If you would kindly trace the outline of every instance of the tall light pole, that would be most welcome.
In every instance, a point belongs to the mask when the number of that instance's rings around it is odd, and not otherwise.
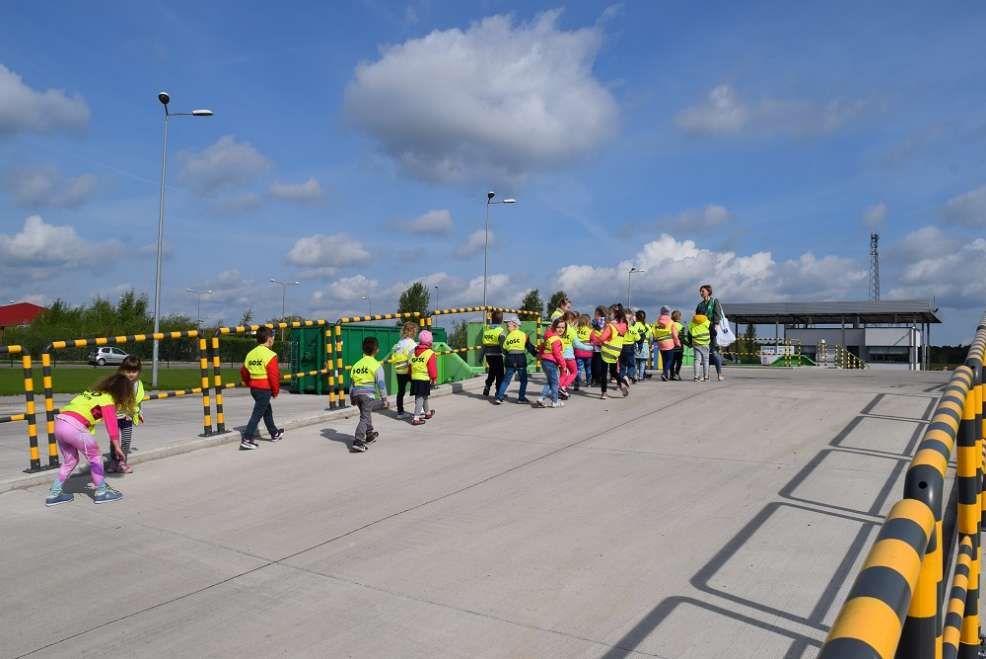
[[[628,270],[627,298],[627,309],[631,308],[630,307],[631,295],[631,286],[630,279],[633,274],[641,274],[647,271],[633,266]]]
[[[501,201],[493,201],[496,193],[490,190],[487,194],[487,198],[484,227],[485,232],[484,247],[484,263],[483,286],[483,299],[482,306],[487,307],[487,283],[488,261],[489,216],[489,210],[491,205],[498,204],[512,204],[516,203],[516,199],[511,198],[507,198]]]
[[[170,117],[181,116],[208,117],[213,115],[213,111],[206,109],[196,109],[188,113],[170,113],[168,109],[170,98],[168,92],[159,92],[158,98],[164,109],[163,145],[160,188],[159,218],[156,251],[155,299],[154,306],[154,333],[157,334],[160,330],[160,314],[161,280],[164,224],[165,194],[165,187],[167,160],[168,127]],[[159,352],[159,341],[155,338],[153,342],[152,367],[152,387],[156,387],[158,382]]]
[[[439,287],[438,285],[434,285],[435,295],[435,300],[432,308],[438,310],[436,309],[440,309],[439,304]]]
[[[299,281],[281,281],[271,277],[268,282],[282,286],[282,313],[281,318],[282,323],[286,317],[286,291],[289,286],[301,285]]]
[[[195,290],[191,288],[186,288],[186,292],[190,293],[196,296],[197,307],[197,311],[196,316],[197,325],[201,323],[201,319],[200,308],[202,295],[207,294],[213,294],[213,289],[203,290]]]
[[[372,302],[371,298],[367,295],[363,295],[362,297],[361,295],[361,300],[367,301],[368,307],[368,315],[372,316]]]

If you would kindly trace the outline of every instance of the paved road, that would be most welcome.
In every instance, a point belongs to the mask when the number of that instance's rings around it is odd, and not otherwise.
[[[945,375],[867,371],[859,373],[733,369],[725,384],[646,383],[626,399],[577,399],[561,410],[535,410],[519,405],[492,406],[468,393],[436,400],[437,416],[421,429],[379,417],[380,440],[367,454],[349,454],[346,444],[353,420],[293,431],[284,442],[245,453],[227,445],[148,463],[116,483],[126,496],[120,503],[94,507],[77,481],[75,503],[45,510],[42,486],[0,494],[0,621],[0,655],[7,657],[268,657],[625,657],[793,659],[814,656],[883,516],[900,492],[903,469]]]

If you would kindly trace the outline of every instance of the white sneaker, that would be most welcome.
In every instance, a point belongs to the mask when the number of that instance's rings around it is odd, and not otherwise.
[[[535,406],[538,407],[542,408],[546,407],[545,400],[544,398],[540,398],[535,401]]]
[[[559,401],[552,402],[549,407],[556,408],[560,408],[565,406],[565,402],[559,400]]]

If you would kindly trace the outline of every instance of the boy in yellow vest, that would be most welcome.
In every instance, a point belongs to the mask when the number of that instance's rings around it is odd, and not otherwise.
[[[257,346],[248,353],[240,370],[241,380],[250,387],[250,391],[255,403],[251,416],[241,438],[240,450],[253,450],[259,448],[255,438],[259,423],[262,417],[270,437],[270,441],[277,442],[283,438],[284,431],[275,426],[272,410],[271,400],[279,395],[280,374],[277,356],[272,349],[274,334],[270,328],[261,325],[256,332]]]
[[[711,339],[710,322],[708,317],[703,314],[695,314],[689,324],[688,329],[688,335],[693,351],[694,360],[693,364],[694,382],[708,381],[709,356]]]
[[[365,452],[369,444],[374,442],[379,434],[373,429],[371,409],[379,393],[385,409],[389,407],[383,365],[375,358],[379,350],[378,339],[371,336],[364,339],[362,345],[363,357],[353,365],[351,372],[351,383],[350,398],[353,406],[359,408],[360,418],[354,434],[354,440],[350,448],[351,452]]]

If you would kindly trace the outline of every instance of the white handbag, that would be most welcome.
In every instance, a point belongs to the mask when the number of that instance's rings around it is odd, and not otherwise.
[[[736,336],[731,327],[720,303],[721,314],[721,318],[717,327],[715,340],[717,347],[727,347],[736,341]]]

